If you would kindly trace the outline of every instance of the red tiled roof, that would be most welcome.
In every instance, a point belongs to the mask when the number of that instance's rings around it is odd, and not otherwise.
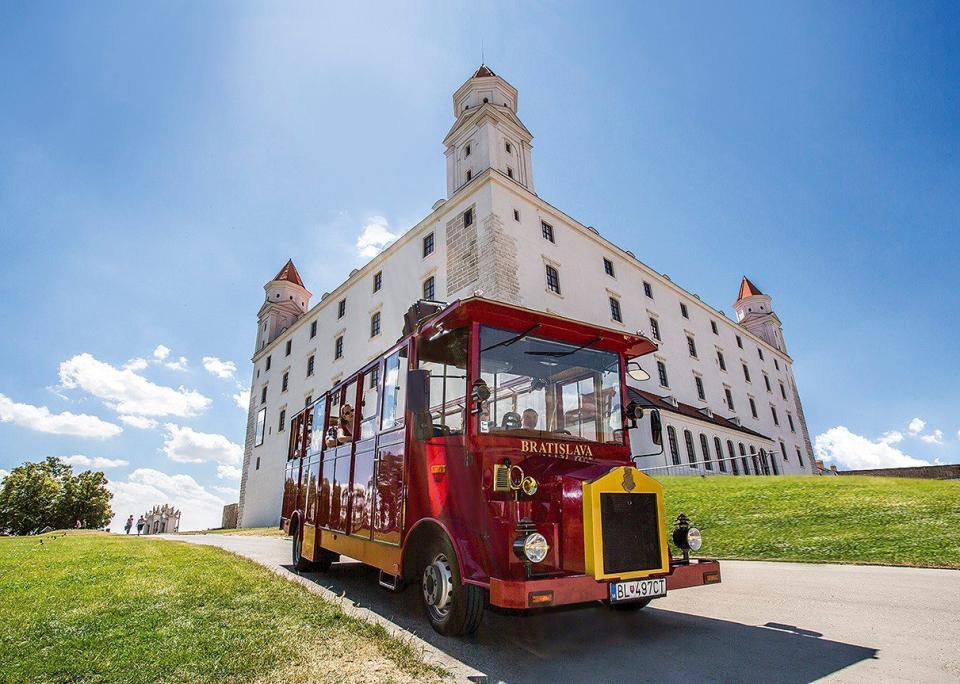
[[[747,297],[757,295],[763,294],[756,285],[751,282],[746,276],[744,276],[741,283],[737,301],[739,301]]]
[[[278,281],[285,280],[296,284],[301,287],[305,287],[301,278],[291,258],[286,263],[273,280]]]
[[[705,414],[693,406],[679,402],[676,407],[658,395],[629,386],[627,388],[630,399],[644,405],[652,406],[660,410],[679,414],[692,419],[720,426],[728,429],[737,431],[769,441],[773,441],[770,437],[741,426],[727,419],[716,415],[710,416]]]
[[[481,65],[476,71],[471,78],[490,77],[497,75],[485,65],[481,63]]]

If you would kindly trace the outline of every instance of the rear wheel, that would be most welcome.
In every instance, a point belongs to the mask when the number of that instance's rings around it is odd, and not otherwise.
[[[652,600],[651,598],[637,600],[617,603],[608,601],[603,602],[612,609],[623,612],[634,612],[642,609],[649,605]]]
[[[444,636],[460,636],[472,634],[477,630],[482,619],[485,602],[484,590],[477,586],[463,583],[452,546],[446,536],[433,541],[429,544],[421,574],[421,592],[426,613],[433,629]]]

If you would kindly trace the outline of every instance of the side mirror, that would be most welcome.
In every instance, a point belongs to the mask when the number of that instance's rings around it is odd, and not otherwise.
[[[639,382],[642,382],[650,379],[650,375],[642,368],[638,362],[631,361],[627,363],[627,375],[632,379]]]
[[[651,434],[653,443],[657,445],[662,445],[662,426],[660,414],[657,409],[653,409],[650,413],[651,418]]]
[[[429,393],[430,371],[423,369],[415,369],[408,372],[407,382],[406,401],[407,410],[415,414],[423,413],[429,411]]]
[[[637,421],[643,418],[643,408],[635,401],[630,401],[626,407],[625,412],[625,416],[630,428],[637,428]]]

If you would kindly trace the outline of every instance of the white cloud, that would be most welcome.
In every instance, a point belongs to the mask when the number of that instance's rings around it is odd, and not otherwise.
[[[5,469],[0,469],[0,481],[1,481],[6,477],[9,475],[9,471],[3,470]]]
[[[154,359],[158,361],[162,361],[168,357],[170,353],[170,349],[164,345],[160,344],[154,349],[153,354]]]
[[[875,468],[918,466],[930,465],[925,461],[909,456],[882,439],[874,441],[851,432],[844,426],[836,426],[817,436],[815,440],[815,448],[818,458],[832,462],[844,468],[853,470]]]
[[[242,470],[240,467],[231,465],[217,465],[217,475],[219,479],[230,480],[239,480],[242,474]]]
[[[204,356],[202,359],[203,367],[210,373],[222,379],[232,379],[236,370],[236,366],[234,362],[230,361],[224,361],[216,357],[210,356]]]
[[[83,455],[72,455],[74,456],[59,457],[60,460],[70,465],[75,466],[99,468],[108,468],[125,466],[130,465],[128,461],[120,459],[111,459],[100,457],[90,457]]]
[[[210,405],[212,401],[198,392],[181,387],[177,389],[156,384],[128,369],[120,369],[98,360],[88,353],[82,353],[60,364],[59,373],[61,386],[68,388],[79,388],[104,401],[107,406],[121,413],[151,416],[174,415],[184,417],[198,415]]]
[[[164,425],[167,433],[163,446],[163,450],[167,457],[176,462],[187,463],[193,463],[216,462],[223,465],[236,465],[242,462],[243,446],[234,443],[224,436],[219,434],[198,432],[188,427],[180,427],[170,422]]]
[[[885,433],[884,433],[878,441],[885,444],[895,444],[901,442],[904,438],[903,432],[897,431],[890,431]]]
[[[361,257],[370,258],[374,257],[390,244],[397,239],[398,235],[390,231],[387,219],[381,216],[373,216],[367,222],[357,240],[356,245],[357,252]]]
[[[926,427],[926,422],[918,417],[911,420],[908,426],[908,430],[911,435],[917,435]]]
[[[239,488],[236,486],[231,487],[225,486],[213,486],[212,489],[220,493],[229,499],[233,500],[235,501],[239,499]]]
[[[930,434],[922,435],[919,437],[922,442],[933,444],[943,444],[943,434],[942,430],[936,429]]]
[[[170,504],[181,511],[180,531],[219,527],[222,520],[222,507],[228,502],[204,488],[191,477],[184,474],[169,475],[153,469],[142,468],[134,471],[126,481],[112,481],[107,485],[114,494],[111,504],[115,514],[111,529],[118,532],[129,515],[133,515],[135,520],[141,514],[156,505]]]
[[[250,390],[240,390],[238,393],[233,395],[233,398],[236,403],[238,407],[245,411],[249,410],[250,394]]]
[[[162,364],[169,369],[179,371],[185,371],[188,363],[186,357],[181,356],[175,361],[167,362]]]
[[[128,360],[122,367],[123,369],[127,370],[138,371],[147,368],[149,364],[147,360],[139,357]]]
[[[107,438],[123,432],[120,426],[105,421],[95,416],[68,412],[54,414],[45,406],[37,406],[15,402],[4,395],[0,393],[0,422],[8,422],[40,432],[86,437]]]
[[[139,429],[152,429],[158,427],[158,422],[153,419],[141,416],[131,415],[120,415],[118,420],[129,426]]]

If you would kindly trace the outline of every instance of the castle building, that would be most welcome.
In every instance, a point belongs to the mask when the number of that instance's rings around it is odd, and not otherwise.
[[[385,350],[401,336],[404,313],[416,299],[451,301],[482,291],[482,296],[648,336],[659,344],[657,353],[641,361],[652,378],[629,388],[633,398],[660,409],[664,426],[664,453],[640,458],[637,464],[652,473],[759,474],[813,474],[815,463],[790,358],[771,298],[744,276],[734,307],[735,322],[598,232],[567,215],[534,192],[531,133],[518,117],[518,90],[483,65],[453,94],[453,125],[444,139],[448,195],[434,204],[431,213],[312,306],[310,294],[291,260],[265,286],[265,299],[258,316],[240,498],[240,526],[275,525],[279,520],[290,418],[320,394]]]
[[[178,533],[181,513],[179,510],[168,504],[164,504],[155,506],[150,510],[143,514],[145,522],[142,534],[146,535],[170,533]]]

